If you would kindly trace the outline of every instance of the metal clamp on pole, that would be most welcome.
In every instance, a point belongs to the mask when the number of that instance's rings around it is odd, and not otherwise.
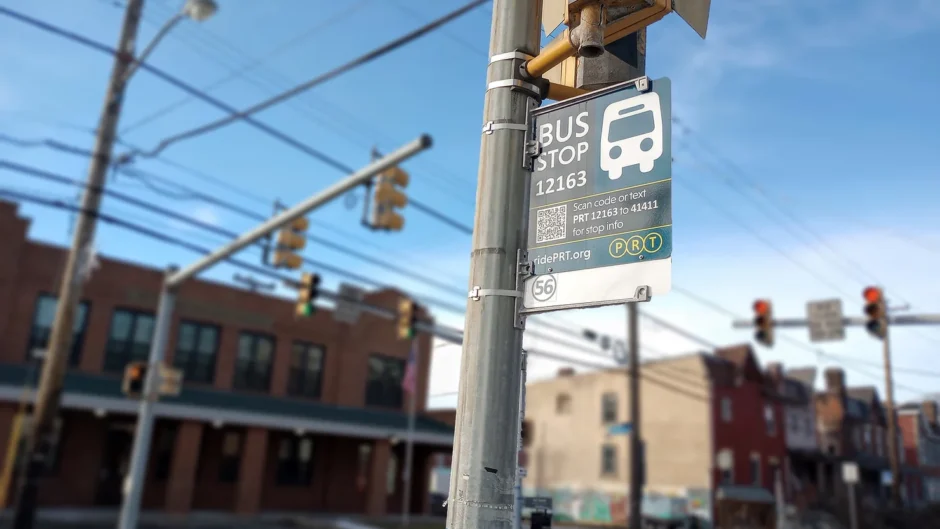
[[[501,289],[483,289],[478,286],[474,286],[468,294],[468,298],[477,301],[486,296],[497,296],[521,298],[523,294],[522,291]]]
[[[490,57],[489,64],[494,64],[492,63],[508,60],[515,60],[528,61],[534,58],[534,56],[523,52],[517,51],[513,51],[495,55]]]
[[[513,90],[519,91],[540,102],[543,99],[540,88],[536,84],[518,79],[503,79],[505,80],[493,81],[487,85],[487,91],[497,88],[509,88]]]
[[[527,131],[527,125],[523,124],[504,121],[489,121],[482,127],[482,133],[487,134],[492,134],[495,130],[506,129]]]

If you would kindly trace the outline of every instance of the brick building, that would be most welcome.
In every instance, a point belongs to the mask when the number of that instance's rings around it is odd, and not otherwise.
[[[294,319],[293,302],[194,279],[180,288],[166,359],[184,371],[186,381],[181,395],[160,401],[144,495],[144,508],[183,513],[192,510],[222,510],[249,514],[264,510],[384,514],[401,510],[401,475],[407,420],[401,382],[409,349],[408,343],[396,340],[393,323],[364,313],[354,325],[334,321],[330,310],[318,310],[310,319]],[[39,490],[42,505],[84,507],[116,505],[120,501],[122,481],[130,451],[137,402],[121,395],[120,377],[127,362],[148,357],[161,271],[104,258],[86,286],[75,328],[54,460]],[[65,252],[60,248],[27,240],[28,221],[18,216],[14,205],[0,201],[0,450],[8,452],[23,415],[18,412],[25,385],[34,384],[38,367],[31,353],[43,350],[48,339]],[[428,511],[428,482],[433,456],[451,451],[453,428],[424,414],[430,359],[430,336],[419,334],[418,403],[412,512]],[[390,290],[369,294],[367,303],[394,308],[399,294]]]
[[[906,494],[911,504],[918,505],[940,502],[940,421],[938,421],[938,403],[931,400],[920,403],[905,404],[899,408],[899,426],[903,436],[903,444],[906,462],[916,462],[919,474],[916,479],[908,480]]]
[[[686,511],[707,522],[726,523],[742,515],[764,527],[773,527],[774,477],[786,454],[781,400],[764,378],[751,347],[743,345],[717,350],[716,354],[696,353],[643,363],[641,383],[642,429],[645,459],[644,516],[666,518]],[[555,519],[623,524],[628,515],[626,497],[630,462],[626,458],[629,436],[612,433],[610,428],[627,421],[628,398],[623,368],[582,374],[561,371],[556,379],[529,383],[526,396],[527,458],[526,494],[553,496]],[[720,468],[719,459],[730,461],[728,468]]]

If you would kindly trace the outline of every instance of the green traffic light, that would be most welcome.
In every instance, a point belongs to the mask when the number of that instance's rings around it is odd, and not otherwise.
[[[302,312],[304,316],[308,316],[312,315],[315,311],[315,310],[312,303],[305,303]]]

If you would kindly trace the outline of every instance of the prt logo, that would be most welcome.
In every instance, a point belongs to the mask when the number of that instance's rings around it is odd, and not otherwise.
[[[616,180],[621,177],[625,168],[638,164],[641,172],[646,173],[652,171],[655,162],[663,153],[663,135],[662,114],[659,95],[654,92],[649,92],[610,104],[604,111],[602,128],[601,167],[608,175],[611,180]]]

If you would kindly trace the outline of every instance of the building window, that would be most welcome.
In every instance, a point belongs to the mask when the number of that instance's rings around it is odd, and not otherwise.
[[[49,341],[57,307],[57,297],[43,293],[37,299],[31,327],[27,351],[27,359],[31,361],[40,350],[44,353]],[[73,333],[72,342],[69,352],[69,364],[75,367],[79,362],[86,329],[89,310],[89,302],[80,303],[73,322]]]
[[[761,477],[761,460],[759,454],[752,454],[750,461],[750,476],[751,484],[755,486],[762,486]]]
[[[571,397],[566,394],[559,394],[556,398],[556,414],[567,414],[571,412]]]
[[[291,359],[288,382],[288,395],[312,398],[319,398],[321,393],[321,385],[324,351],[321,346],[300,342],[294,342],[292,346]]]
[[[867,452],[873,449],[872,431],[872,426],[866,424],[863,429],[864,441],[864,448]]]
[[[167,424],[165,427],[159,428],[154,442],[153,475],[157,481],[164,481],[168,479],[172,464],[172,460],[176,437],[176,428]]]
[[[277,485],[306,486],[311,484],[313,473],[313,462],[314,442],[311,437],[285,436],[281,438],[278,455],[277,474]]]
[[[206,383],[213,383],[215,366],[219,337],[219,327],[212,325],[208,325],[189,322],[182,322],[179,326],[176,349],[174,357],[174,365],[182,370],[186,381]]]
[[[222,454],[219,467],[219,481],[226,483],[234,483],[238,481],[241,456],[242,442],[242,436],[240,432],[232,431],[228,431],[223,434],[222,445]]]
[[[602,446],[602,452],[601,475],[604,476],[615,476],[617,473],[617,469],[616,446],[607,444]]]
[[[852,437],[854,448],[857,450],[861,450],[862,441],[861,436],[860,426],[857,425],[852,428]]]
[[[768,436],[775,436],[777,432],[776,420],[773,407],[769,404],[766,404],[764,408],[764,414],[767,432]]]
[[[405,360],[377,354],[372,354],[369,359],[366,390],[366,406],[379,406],[391,408],[401,408],[403,403],[403,391],[402,384],[405,368]]]
[[[150,313],[118,309],[113,314],[106,349],[104,367],[105,371],[122,372],[129,362],[144,361],[148,359],[151,341],[154,329],[154,316]]]
[[[602,397],[602,423],[611,423],[617,421],[617,395],[614,393],[605,393]]]
[[[731,422],[733,418],[733,414],[732,401],[730,397],[722,397],[720,407],[721,405],[721,418],[723,422]]]
[[[235,369],[235,390],[268,391],[270,386],[271,370],[275,345],[274,339],[269,336],[244,332],[240,335],[238,352]]]

